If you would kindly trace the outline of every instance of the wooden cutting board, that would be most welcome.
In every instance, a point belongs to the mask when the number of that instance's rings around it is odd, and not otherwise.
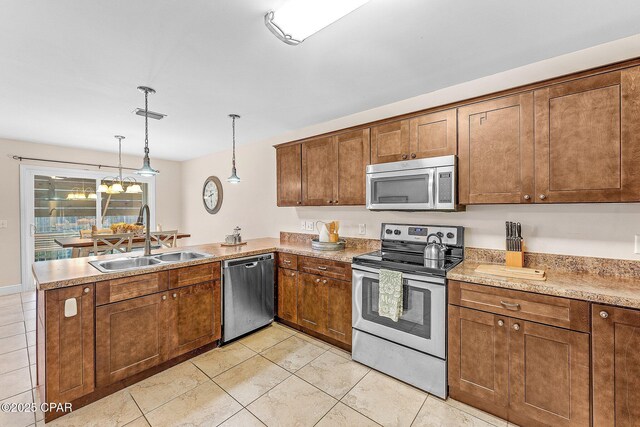
[[[489,264],[481,264],[474,270],[479,273],[487,274],[505,277],[509,277],[521,279],[544,281],[546,280],[546,274],[544,270],[519,267],[509,267],[505,265]]]

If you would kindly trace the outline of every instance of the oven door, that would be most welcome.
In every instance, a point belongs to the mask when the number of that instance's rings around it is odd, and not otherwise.
[[[357,329],[405,346],[445,359],[446,355],[446,288],[444,278],[429,278],[407,274],[403,274],[403,312],[397,323],[386,317],[378,316],[378,298],[379,284],[378,273],[376,269],[353,264],[352,269],[353,299],[352,310],[353,327]]]
[[[374,210],[435,210],[435,189],[434,180],[435,170],[431,168],[419,168],[421,169],[402,170],[387,172],[368,173],[366,183],[367,209]]]

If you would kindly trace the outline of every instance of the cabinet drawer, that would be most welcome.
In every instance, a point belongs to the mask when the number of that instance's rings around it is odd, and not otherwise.
[[[341,262],[317,258],[300,256],[298,260],[299,271],[314,274],[316,274],[341,280],[351,280],[351,268],[350,264]]]
[[[278,266],[282,268],[292,269],[293,270],[297,270],[298,266],[298,262],[297,255],[284,253],[278,253]]]
[[[169,287],[172,289],[206,282],[216,280],[220,278],[220,265],[219,261],[214,263],[211,263],[181,268],[169,271]]]
[[[96,283],[96,304],[97,306],[129,299],[154,293],[164,291],[168,289],[169,273],[165,271],[156,273],[146,274],[99,282]]]
[[[513,290],[492,287],[488,286],[456,281],[448,281],[449,293],[449,303],[456,305],[537,322],[585,332],[590,332],[589,306],[588,302]]]

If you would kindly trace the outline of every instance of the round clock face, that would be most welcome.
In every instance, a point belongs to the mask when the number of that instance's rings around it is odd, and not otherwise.
[[[222,203],[223,195],[222,190],[222,186],[220,180],[214,176],[210,176],[205,182],[203,188],[203,200],[205,209],[211,214],[215,214],[220,208]]]

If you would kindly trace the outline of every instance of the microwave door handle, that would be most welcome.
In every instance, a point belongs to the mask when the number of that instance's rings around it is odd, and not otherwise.
[[[435,176],[436,172],[436,170],[435,169],[431,169],[429,175],[430,200],[430,208],[433,209],[436,207],[436,193],[437,189]]]

